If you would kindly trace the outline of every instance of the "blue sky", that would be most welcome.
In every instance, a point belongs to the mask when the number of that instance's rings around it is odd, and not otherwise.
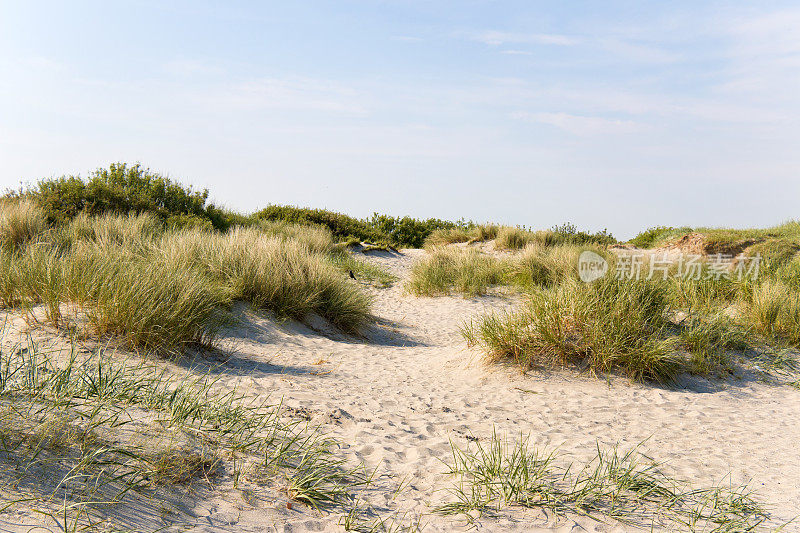
[[[126,1],[16,2],[0,0],[0,187],[11,187],[43,177],[85,173],[114,161],[137,161],[186,183],[209,188],[216,202],[247,212],[271,203],[324,207],[362,216],[377,212],[547,227],[568,221],[588,229],[608,228],[621,238],[653,225],[768,226],[800,215],[800,6],[795,2],[714,2],[354,1],[284,2]]]

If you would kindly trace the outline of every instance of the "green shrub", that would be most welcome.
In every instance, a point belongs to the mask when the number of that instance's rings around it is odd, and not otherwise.
[[[382,242],[390,242],[390,236],[371,226],[366,222],[343,214],[321,209],[300,208],[291,206],[271,205],[253,214],[253,219],[304,225],[314,224],[326,227],[330,230],[334,238],[338,240],[346,240],[350,237],[356,237],[359,241]]]
[[[420,220],[409,217],[395,217],[374,213],[370,219],[363,220],[327,210],[303,208],[288,206],[271,205],[254,214],[253,219],[258,220],[279,221],[303,225],[317,225],[327,227],[337,241],[347,241],[354,238],[361,242],[381,243],[400,247],[421,248],[432,231],[444,229],[463,228],[469,225],[464,222],[450,222],[437,219]]]
[[[137,213],[152,213],[164,221],[172,216],[190,215],[209,221],[216,229],[225,230],[231,225],[225,212],[207,203],[208,190],[196,191],[137,164],[117,163],[95,171],[85,180],[75,176],[41,180],[31,189],[22,193],[32,198],[44,211],[50,222],[65,222],[84,212],[90,215]]]
[[[603,246],[617,243],[617,241],[610,232],[606,229],[593,233],[580,230],[573,224],[569,223],[555,226],[549,230],[553,242],[547,244],[552,245],[562,244],[583,245],[594,244]]]
[[[371,227],[383,234],[387,235],[391,243],[397,246],[412,248],[420,248],[424,246],[426,241],[433,232],[439,230],[455,230],[468,228],[469,224],[463,221],[451,222],[432,218],[424,220],[420,220],[409,217],[395,217],[374,213],[371,218],[367,221]]]
[[[177,214],[168,217],[165,222],[166,228],[173,230],[187,230],[196,229],[209,232],[215,229],[211,220],[191,214]]]
[[[504,264],[492,257],[473,249],[447,248],[434,248],[428,256],[416,262],[412,268],[411,276],[405,287],[412,293],[418,295],[430,295],[449,294],[451,290],[455,290],[467,296],[472,296],[485,293],[490,286],[498,284],[504,280],[505,269]]]

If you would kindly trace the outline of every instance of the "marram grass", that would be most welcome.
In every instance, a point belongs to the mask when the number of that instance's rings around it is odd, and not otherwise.
[[[56,326],[62,323],[64,308],[83,314],[79,322],[96,335],[114,337],[125,344],[144,351],[175,352],[192,343],[212,344],[221,326],[230,319],[228,311],[235,300],[242,300],[279,316],[302,320],[314,312],[346,332],[357,333],[371,318],[371,297],[355,282],[347,278],[345,267],[360,267],[355,263],[343,263],[327,229],[267,222],[252,228],[235,228],[225,234],[201,229],[171,230],[150,214],[90,217],[80,214],[65,224],[48,229],[36,208],[24,202],[7,202],[0,205],[0,221],[5,221],[0,257],[0,305],[21,308],[29,315],[34,307],[42,305],[47,320]],[[383,274],[375,269],[360,269],[376,276]]]

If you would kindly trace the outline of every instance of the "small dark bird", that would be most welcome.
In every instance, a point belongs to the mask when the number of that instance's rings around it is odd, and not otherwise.
[[[356,280],[356,278],[352,270],[349,270],[349,275],[351,279]]]

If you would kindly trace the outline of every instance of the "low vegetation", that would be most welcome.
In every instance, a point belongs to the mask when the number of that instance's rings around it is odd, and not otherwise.
[[[505,257],[499,257],[484,253],[475,248],[442,246],[430,247],[427,256],[415,263],[411,271],[410,279],[406,285],[407,290],[416,295],[436,296],[456,292],[468,297],[484,294],[493,286],[510,285],[526,292],[555,284],[566,278],[578,278],[578,257],[583,250],[591,250],[601,255],[608,255],[601,247],[568,245],[547,247],[539,244],[530,244],[518,254]]]
[[[426,239],[424,245],[428,248],[464,242],[469,243],[483,242],[495,239],[500,228],[499,226],[492,224],[482,224],[480,225],[471,225],[468,227],[460,227],[434,230]]]
[[[551,289],[534,292],[525,308],[510,315],[491,315],[464,329],[469,343],[482,345],[492,360],[511,359],[526,369],[537,367],[554,367],[573,364],[602,374],[616,369],[637,380],[670,381],[680,368],[673,341],[666,335],[669,324],[666,317],[668,302],[665,288],[656,284],[625,282],[607,278],[590,284],[569,280]]]
[[[174,485],[218,485],[226,482],[243,491],[283,491],[283,497],[317,508],[338,505],[347,509],[352,503],[354,489],[370,480],[359,466],[349,467],[335,454],[335,444],[307,426],[284,418],[279,405],[255,403],[233,392],[218,392],[212,378],[170,374],[146,363],[124,364],[100,352],[81,359],[75,345],[68,354],[42,352],[31,342],[26,346],[4,346],[0,353],[0,489],[3,510],[33,509],[65,530],[88,530],[98,525],[115,530],[155,530],[165,527],[161,519],[127,512],[112,513],[115,506],[135,505],[144,500],[161,502],[161,507],[174,514],[181,496],[173,491]]]
[[[759,254],[763,257],[766,268],[776,268],[793,257],[800,248],[800,222],[790,221],[774,227],[762,229],[699,228],[683,227],[654,227],[642,232],[628,242],[639,248],[653,248],[667,246],[683,246],[690,243],[689,252],[707,254],[725,253],[735,255],[742,253],[749,255]]]
[[[515,284],[526,295],[523,305],[514,312],[488,315],[465,324],[462,330],[468,344],[481,347],[489,361],[512,361],[523,369],[571,366],[598,374],[617,372],[639,381],[671,382],[681,372],[706,374],[732,372],[743,353],[751,349],[756,353],[783,347],[800,347],[800,293],[798,289],[794,259],[785,262],[777,269],[765,269],[758,278],[712,275],[708,262],[702,263],[699,279],[675,276],[665,279],[626,279],[615,274],[615,257],[599,248],[529,244],[524,250],[505,259],[494,259],[495,267],[503,271],[502,282]],[[605,257],[611,264],[605,276],[590,283],[579,281],[577,266],[580,252],[587,249]],[[427,273],[428,278],[438,279],[442,277]]]
[[[451,290],[455,290],[467,296],[472,296],[485,293],[488,288],[502,282],[505,272],[503,265],[494,258],[475,250],[444,247],[434,249],[424,258],[419,261],[413,266],[410,279],[406,286],[409,292],[418,295],[430,295],[449,294]]]
[[[567,245],[599,245],[603,246],[616,243],[616,239],[605,230],[594,233],[578,230],[573,224],[564,224],[544,231],[533,231],[521,228],[507,227],[502,227],[498,229],[495,241],[495,248],[509,250],[518,250],[530,245],[552,246]]]
[[[624,452],[617,448],[603,449],[598,445],[595,457],[584,466],[564,465],[557,453],[539,450],[531,446],[527,437],[513,443],[494,434],[488,444],[477,443],[464,450],[451,442],[453,459],[450,474],[456,477],[458,483],[450,492],[453,500],[436,508],[440,514],[461,516],[471,524],[480,515],[495,515],[502,507],[515,506],[545,510],[558,516],[573,515],[589,516],[599,521],[610,518],[638,528],[698,531],[770,531],[769,514],[746,487],[721,483],[716,486],[697,488],[669,477],[660,465],[639,452],[637,447]]]

